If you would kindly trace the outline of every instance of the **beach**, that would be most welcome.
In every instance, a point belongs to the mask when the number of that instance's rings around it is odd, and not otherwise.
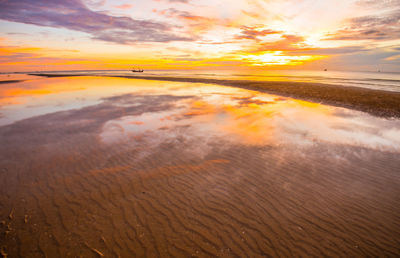
[[[114,77],[137,79],[168,81],[199,83],[208,83],[229,86],[233,86],[251,90],[255,90],[304,100],[314,102],[348,108],[354,109],[370,113],[375,115],[387,117],[400,117],[400,92],[373,89],[358,87],[345,87],[338,85],[308,82],[271,81],[235,80],[232,79],[228,80],[220,79],[202,78],[163,76],[146,76],[122,75]],[[73,73],[69,74],[54,74],[38,73],[31,75],[50,77],[87,76],[88,74],[82,73],[77,75]]]
[[[0,257],[74,257],[205,257],[400,257],[400,0],[312,0],[290,1],[249,0],[165,0],[143,1],[111,0],[20,0],[16,1],[0,0]]]
[[[313,83],[259,82],[255,81],[143,76],[116,77],[61,74],[35,74],[40,75],[2,84],[0,103],[0,247],[3,256],[16,257],[306,257],[362,257],[375,256],[396,257],[400,255],[400,159],[400,93]]]

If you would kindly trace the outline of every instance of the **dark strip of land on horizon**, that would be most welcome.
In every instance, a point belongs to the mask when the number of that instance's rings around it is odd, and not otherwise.
[[[16,83],[24,81],[22,80],[2,80],[4,81],[0,81],[0,85],[1,84]]]
[[[215,84],[227,86],[237,87],[269,93],[304,100],[324,104],[353,109],[370,113],[377,116],[386,117],[395,117],[400,118],[400,92],[395,92],[355,87],[306,82],[270,81],[231,80],[200,78],[178,77],[156,76],[123,76],[101,75],[104,77],[112,77],[149,80],[170,81],[182,82],[199,83]],[[60,74],[32,73],[31,75],[50,77],[90,76],[98,76],[100,75],[83,74]]]

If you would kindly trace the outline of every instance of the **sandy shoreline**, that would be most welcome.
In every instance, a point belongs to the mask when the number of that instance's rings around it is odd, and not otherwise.
[[[99,77],[66,77],[38,79],[9,86],[15,92],[21,92],[24,98],[5,99],[19,113],[6,113],[6,117],[27,112],[30,116],[0,127],[0,255],[11,257],[320,257],[399,257],[400,215],[400,159],[400,120],[371,116],[362,112],[311,103],[238,88],[215,85]],[[35,107],[51,112],[37,114]],[[63,103],[70,103],[62,110],[57,109]]]
[[[180,82],[203,83],[208,83],[220,85],[237,87],[265,92],[303,100],[353,109],[370,113],[371,114],[383,117],[400,117],[400,93],[362,88],[354,87],[347,87],[320,83],[298,82],[264,81],[236,80],[225,80],[201,78],[154,76],[133,76],[105,76],[108,77],[113,77],[137,79]],[[37,76],[54,77],[87,76],[86,74],[50,74],[42,73],[40,74],[28,74]]]

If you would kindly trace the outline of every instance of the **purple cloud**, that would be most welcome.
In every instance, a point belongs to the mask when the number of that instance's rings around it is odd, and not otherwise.
[[[257,27],[243,26],[242,25],[240,35],[238,35],[234,38],[239,39],[246,39],[259,40],[259,38],[257,37],[263,36],[282,33],[281,31],[272,30],[268,29],[257,30]]]
[[[384,15],[374,16],[365,16],[353,18],[347,21],[347,25],[345,28],[338,31],[332,34],[328,35],[328,40],[394,40],[400,38],[400,9],[395,11],[389,12]]]
[[[166,0],[167,2],[172,3],[189,3],[189,0]],[[158,1],[160,0],[155,0]]]
[[[400,5],[400,0],[359,0],[355,3],[358,5],[365,7],[372,7],[374,8],[378,6],[379,7],[384,7],[382,8],[389,7],[399,7]]]
[[[127,44],[137,42],[158,42],[181,41],[188,41],[192,39],[177,35],[172,32],[172,27],[166,24],[144,20],[138,20],[127,17],[123,17],[111,16],[100,12],[92,11],[83,4],[81,0],[17,0],[0,0],[0,19],[15,22],[60,28],[64,28],[77,31],[89,33],[95,39],[123,44]]]

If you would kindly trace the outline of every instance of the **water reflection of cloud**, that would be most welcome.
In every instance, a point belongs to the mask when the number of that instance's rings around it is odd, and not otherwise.
[[[280,98],[265,94],[243,96],[240,92],[236,94],[224,95],[204,95],[193,98],[177,99],[175,103],[177,108],[162,112],[151,113],[147,112],[135,117],[125,117],[111,123],[119,123],[125,128],[124,135],[139,134],[148,137],[153,146],[180,136],[188,142],[194,139],[203,139],[203,142],[211,142],[223,139],[236,144],[241,144],[261,146],[270,145],[296,145],[304,147],[325,143],[346,145],[395,151],[399,150],[400,142],[396,137],[400,132],[393,124],[388,130],[382,127],[380,120],[386,121],[389,127],[392,122],[359,112],[302,101]],[[200,148],[208,149],[204,145]],[[201,152],[199,147],[196,152]],[[146,100],[146,96],[141,96]],[[121,140],[125,136],[120,136]]]
[[[38,130],[44,127],[48,128],[47,135],[43,135],[46,141],[53,139],[53,130],[55,139],[64,133],[84,131],[99,134],[102,144],[115,144],[119,141],[129,145],[144,144],[150,148],[154,148],[166,142],[179,142],[187,152],[205,156],[215,142],[225,142],[253,146],[274,146],[287,145],[307,148],[319,144],[330,144],[352,146],[390,151],[400,151],[400,120],[390,120],[374,117],[361,112],[333,107],[241,89],[222,86],[171,82],[137,81],[123,79],[73,78],[50,80],[62,86],[60,91],[51,93],[56,95],[64,91],[66,86],[76,81],[78,82],[72,89],[71,96],[75,101],[80,95],[84,96],[86,105],[91,98],[92,91],[96,90],[97,103],[90,105],[26,120],[13,125],[14,131]],[[60,103],[70,103],[60,97],[51,103],[53,109]],[[85,86],[91,89],[90,94],[82,95],[79,89]],[[26,89],[35,89],[36,84],[24,85]],[[91,83],[99,83],[101,88],[91,88]],[[47,85],[42,90],[52,91],[52,86]],[[27,104],[33,106],[44,102],[33,102]],[[110,85],[120,85],[121,88],[110,88]],[[104,87],[103,95],[98,94]]]
[[[283,138],[287,140],[292,141],[298,144],[305,144],[328,143],[342,145],[354,146],[391,151],[400,151],[400,138],[391,137],[388,135],[399,135],[400,133],[398,120],[397,122],[378,118],[355,111],[350,111],[353,115],[343,116],[344,115],[336,116],[332,114],[319,113],[312,110],[297,110],[293,113],[286,114],[279,118],[279,122],[280,128],[279,132],[283,134]],[[389,134],[385,133],[389,130]],[[347,111],[343,111],[342,114]]]

